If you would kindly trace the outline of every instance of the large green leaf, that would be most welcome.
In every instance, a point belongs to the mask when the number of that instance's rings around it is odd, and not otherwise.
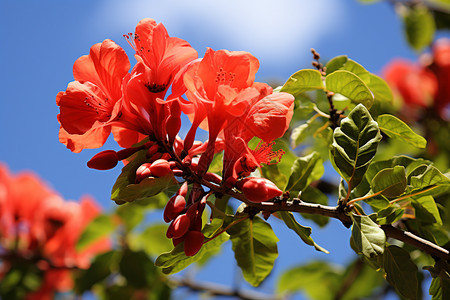
[[[319,71],[310,69],[305,69],[297,72],[292,75],[283,86],[280,91],[289,93],[293,95],[297,95],[306,91],[318,89],[324,89],[321,73]]]
[[[277,283],[277,292],[282,294],[289,293],[293,293],[299,291],[305,291],[310,298],[316,300],[334,300],[335,292],[339,286],[343,272],[342,268],[337,267],[322,261],[317,261],[315,262],[311,262],[306,265],[298,266],[289,269],[280,276]]]
[[[395,156],[390,159],[386,160],[373,162],[369,167],[366,173],[366,177],[369,182],[371,182],[377,173],[386,168],[393,168],[396,166],[401,166],[405,167],[406,172],[407,176],[413,170],[417,167],[424,164],[431,164],[431,162],[423,159],[416,159],[403,155]]]
[[[146,178],[137,184],[135,183],[136,171],[146,160],[146,151],[143,150],[136,153],[132,160],[123,168],[112,189],[111,198],[113,200],[118,204],[122,204],[138,200],[146,199],[156,195],[165,190],[178,184],[173,175],[173,174],[158,178],[152,177]]]
[[[406,172],[405,167],[401,166],[396,166],[393,168],[387,168],[380,171],[373,179],[371,185],[373,193],[379,193],[387,197],[395,197],[401,195],[405,191],[407,184]]]
[[[371,92],[367,86],[360,77],[349,71],[345,70],[338,70],[326,76],[326,86],[327,90],[340,94],[348,98],[355,103],[360,103],[369,108],[373,105],[374,98]]]
[[[296,232],[299,237],[307,244],[311,246],[314,246],[317,251],[321,251],[328,254],[329,252],[325,249],[315,243],[311,237],[310,237],[312,230],[310,227],[306,227],[299,224],[295,219],[292,213],[287,211],[280,211],[276,213],[282,218],[282,220],[285,222],[286,226]]]
[[[247,219],[236,224],[227,230],[230,235],[232,243],[232,248],[235,254],[235,258],[243,273],[244,279],[252,285],[257,286],[269,275],[273,268],[274,262],[278,255],[277,245],[278,239],[273,232],[270,225],[257,216],[251,219]]]
[[[418,290],[417,267],[411,259],[409,253],[400,247],[393,245],[389,245],[385,250],[383,256],[383,267],[386,273],[386,280],[396,289],[399,294],[408,299],[417,299]]]
[[[285,191],[289,191],[295,198],[299,192],[304,190],[312,180],[318,179],[323,175],[324,169],[318,152],[314,152],[306,156],[297,158],[292,166],[290,176],[288,182],[286,186]]]
[[[335,129],[333,136],[332,150],[331,151],[332,161],[341,175],[347,182],[351,190],[360,183],[376,152],[378,144],[381,138],[377,123],[373,120],[365,106],[360,104],[341,122],[341,126]]]
[[[426,147],[427,141],[421,136],[417,134],[405,123],[393,115],[386,114],[378,116],[377,120],[379,128],[387,135],[392,138],[396,137],[401,139],[409,144],[422,149]]]
[[[105,237],[115,230],[115,227],[113,222],[111,216],[103,214],[93,219],[83,231],[76,245],[77,251],[82,251],[92,243],[96,241],[101,238]]]
[[[369,75],[370,81],[367,85],[374,95],[375,100],[379,101],[390,102],[393,100],[393,94],[389,86],[386,82],[385,80],[378,76],[371,73]]]
[[[370,79],[370,74],[363,66],[344,55],[345,56],[338,56],[332,59],[327,63],[326,68],[327,66],[327,72],[326,70],[327,75],[335,71],[340,70],[345,70],[350,72],[357,76],[363,81],[367,84],[369,83]]]
[[[413,170],[408,177],[408,183],[412,188],[414,190],[419,189],[426,188],[430,186],[449,185],[450,183],[450,179],[443,174],[435,167],[431,165],[421,165]]]
[[[171,274],[176,273],[182,270],[191,264],[199,260],[206,254],[211,251],[215,251],[220,248],[223,243],[229,240],[229,235],[225,233],[222,233],[215,238],[210,240],[205,240],[203,245],[199,252],[193,256],[186,256],[184,252],[184,243],[178,244],[171,252],[163,253],[156,259],[155,264],[156,266],[161,267],[164,274]]]
[[[353,221],[352,232],[352,244],[357,252],[362,254],[370,258],[372,258],[383,253],[385,249],[386,236],[383,230],[368,216],[364,216],[356,215],[352,214],[351,217]]]
[[[405,16],[404,20],[405,30],[408,42],[415,50],[420,51],[430,44],[433,40],[436,27],[433,16],[428,9],[424,6],[416,5],[408,10]]]
[[[414,199],[411,203],[415,209],[416,220],[424,225],[425,223],[443,225],[435,200],[432,196],[426,196]]]

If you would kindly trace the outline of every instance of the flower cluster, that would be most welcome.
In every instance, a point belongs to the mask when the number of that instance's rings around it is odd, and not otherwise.
[[[288,93],[274,92],[269,85],[254,81],[260,64],[252,54],[243,51],[213,50],[208,48],[202,59],[198,57],[197,52],[184,40],[169,36],[164,26],[151,19],[144,19],[138,23],[134,34],[130,33],[124,36],[135,51],[136,65],[132,67],[124,50],[111,40],[106,40],[92,47],[89,54],[81,57],[75,62],[73,70],[75,81],[70,83],[65,91],[57,95],[57,104],[60,108],[58,119],[61,125],[59,138],[72,152],[79,152],[85,148],[97,148],[103,145],[111,132],[119,145],[125,149],[119,151],[107,150],[96,155],[88,163],[89,167],[102,170],[113,168],[120,161],[127,163],[134,159],[133,153],[146,150],[146,159],[136,170],[131,183],[137,184],[147,178],[174,177],[183,178],[192,185],[191,192],[187,195],[188,188],[184,184],[167,205],[164,217],[167,222],[171,222],[167,235],[177,244],[184,240],[186,255],[193,255],[199,250],[203,241],[201,215],[205,207],[206,197],[200,182],[206,180],[229,189],[237,189],[244,184],[239,182],[261,165],[279,162],[284,150],[273,151],[274,140],[285,134],[293,114],[294,97]],[[208,171],[215,153],[223,151],[223,168],[222,177]],[[183,140],[179,135],[182,113],[186,114],[192,123]],[[269,183],[270,197],[246,197],[251,201],[260,202],[281,194]],[[198,127],[208,131],[209,139],[205,143],[194,141]],[[255,150],[249,147],[249,141],[256,137],[261,140]]]
[[[99,214],[100,209],[91,198],[85,197],[79,202],[66,202],[33,174],[29,173],[23,173],[15,176],[11,175],[5,166],[0,165],[0,253],[2,260],[0,267],[0,281],[12,269],[18,264],[28,263],[32,266],[36,266],[42,274],[43,281],[38,290],[27,294],[27,299],[53,299],[54,291],[69,291],[73,285],[70,270],[74,268],[88,268],[92,257],[97,253],[105,251],[111,247],[108,239],[102,239],[90,245],[82,251],[77,251],[75,246],[82,232],[89,222]]]
[[[425,54],[421,56],[418,63],[398,59],[391,62],[384,70],[384,76],[393,89],[397,91],[406,105],[408,112],[414,112],[415,109],[422,109],[432,107],[439,115],[443,120],[450,119],[450,84],[450,39],[443,38],[436,41],[433,46],[431,54]]]

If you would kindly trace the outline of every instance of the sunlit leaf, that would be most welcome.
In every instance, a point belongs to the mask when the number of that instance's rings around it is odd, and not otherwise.
[[[401,166],[397,166],[393,168],[387,168],[380,171],[373,179],[371,185],[373,193],[379,193],[387,197],[395,197],[401,195],[405,191],[407,184],[406,172],[405,167]]]
[[[432,42],[436,28],[433,16],[427,8],[423,6],[417,5],[408,10],[404,19],[405,30],[408,42],[415,50],[420,51],[422,50]]]
[[[285,223],[287,227],[291,229],[307,244],[314,247],[317,251],[321,251],[325,253],[329,253],[327,250],[316,244],[310,236],[312,231],[311,227],[308,227],[300,225],[295,219],[292,213],[287,211],[279,211],[277,213]]]
[[[345,70],[338,70],[326,76],[326,88],[330,91],[340,94],[350,99],[355,103],[359,104],[360,103],[369,108],[373,105],[374,98],[371,92],[363,80],[356,75],[349,71]]]
[[[102,214],[93,219],[84,230],[81,235],[76,245],[77,251],[81,251],[88,247],[92,243],[96,241],[101,238],[105,237],[115,230],[114,223],[109,215]]]
[[[382,139],[376,122],[373,120],[365,106],[360,104],[341,122],[341,126],[335,129],[333,137],[333,141],[331,155],[331,159],[338,171],[350,187],[350,190],[358,185],[361,181],[370,163],[375,155],[379,141]]]
[[[386,114],[378,116],[377,120],[379,128],[387,135],[392,138],[396,137],[401,139],[406,142],[418,148],[422,148],[422,149],[426,147],[427,141],[421,136],[417,134],[405,123],[393,115]]]
[[[353,222],[352,231],[352,240],[357,252],[371,258],[384,253],[385,246],[386,240],[386,236],[383,230],[368,216],[364,216],[356,215],[352,214],[351,217]]]
[[[144,250],[148,254],[155,257],[162,253],[170,251],[173,247],[172,240],[166,237],[166,233],[168,225],[161,223],[154,223],[147,227],[141,232],[137,234],[133,240],[133,244],[136,247],[134,248]]]
[[[435,223],[439,225],[443,225],[439,212],[434,199],[432,196],[425,196],[417,199],[414,199],[411,203],[415,209],[415,215],[419,222],[424,223],[428,223],[432,224]]]
[[[295,73],[289,78],[280,91],[289,93],[295,95],[302,93],[306,91],[317,89],[324,89],[322,80],[322,76],[320,72],[316,70],[309,69],[305,69],[299,71]]]
[[[309,155],[302,157],[297,158],[292,166],[290,175],[289,180],[286,186],[285,191],[290,191],[292,196],[296,196],[299,192],[304,190],[313,179],[319,179],[322,175],[324,171],[321,161],[319,153],[314,152]]]
[[[389,86],[384,79],[371,73],[369,75],[370,81],[367,85],[373,94],[376,101],[391,102],[393,99],[393,94]]]
[[[278,239],[273,232],[270,225],[257,216],[251,219],[247,219],[236,224],[226,231],[230,234],[232,244],[232,248],[235,254],[235,258],[238,265],[241,269],[245,280],[254,286],[258,286],[272,271],[275,260],[278,256],[277,244]]]
[[[401,166],[405,167],[406,172],[407,176],[413,170],[417,167],[424,164],[431,164],[431,162],[423,159],[416,159],[403,155],[398,156],[394,156],[393,158],[386,160],[373,162],[369,167],[366,173],[366,177],[369,182],[371,182],[377,173],[378,174],[381,170],[388,168],[393,168],[396,166]]]
[[[291,268],[280,275],[277,284],[277,292],[282,294],[289,293],[293,293],[299,291],[304,291],[311,299],[318,300],[330,300],[334,299],[335,293],[340,283],[343,272],[342,268],[337,267],[322,261],[317,261],[315,262],[311,262],[306,265],[299,266]]]
[[[418,288],[417,267],[411,259],[409,253],[400,247],[393,245],[386,247],[383,257],[383,267],[386,273],[386,280],[404,297],[408,299],[417,299]]]

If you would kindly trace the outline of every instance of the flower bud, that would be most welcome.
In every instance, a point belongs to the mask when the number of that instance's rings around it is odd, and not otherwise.
[[[212,182],[216,184],[220,184],[222,180],[222,177],[215,173],[208,172],[204,175],[204,179],[208,181]]]
[[[188,184],[186,180],[182,185],[177,192],[177,195],[182,195],[180,196],[186,197],[188,190]]]
[[[202,232],[198,231],[190,231],[186,234],[184,242],[184,251],[187,257],[188,256],[192,256],[196,254],[201,248],[203,244],[204,238],[204,236]]]
[[[166,160],[162,159],[158,159],[151,164],[150,169],[151,172],[153,176],[158,177],[162,177],[166,176],[171,173],[172,173],[169,162]]]
[[[242,180],[237,183],[238,188],[242,191],[247,199],[252,202],[258,203],[263,202],[278,196],[281,196],[283,193],[274,183],[267,179],[263,178],[249,177],[251,178],[246,178]]]
[[[117,153],[113,150],[107,150],[99,153],[94,156],[87,162],[87,166],[90,168],[100,170],[106,170],[114,168],[117,164],[119,159],[118,158]]]
[[[186,214],[181,214],[183,215],[180,215],[170,224],[168,229],[166,233],[167,238],[171,238],[176,239],[181,238],[189,230],[190,222],[189,217],[186,216]]]
[[[186,202],[184,197],[179,195],[174,195],[176,196],[171,197],[169,201],[167,203],[163,214],[165,222],[169,222],[177,217],[185,208]]]
[[[148,150],[146,154],[146,158],[147,157],[149,158],[153,156],[158,152],[159,148],[158,144],[153,144]]]
[[[150,169],[151,165],[150,163],[143,163],[136,171],[136,175],[135,182],[138,183],[142,181],[144,179],[153,175]]]

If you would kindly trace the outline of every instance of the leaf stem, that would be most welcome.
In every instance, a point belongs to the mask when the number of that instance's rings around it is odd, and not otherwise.
[[[377,196],[381,194],[384,190],[382,190],[373,194],[368,195],[358,198],[353,199],[346,204],[349,205],[362,200],[366,200]]]
[[[401,197],[394,200],[390,201],[391,204],[394,203],[398,202],[411,197],[422,194],[423,193],[430,191],[438,187],[439,186],[433,186],[429,188],[413,194],[405,195]]]

